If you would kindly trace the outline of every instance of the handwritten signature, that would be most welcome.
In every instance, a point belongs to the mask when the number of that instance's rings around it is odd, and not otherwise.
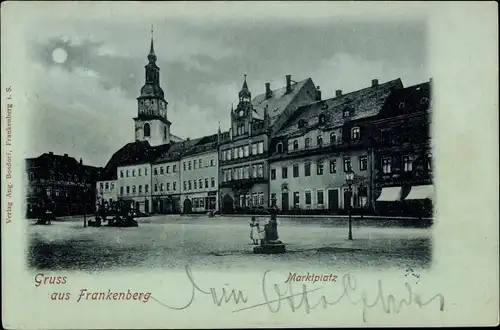
[[[263,301],[259,303],[246,306],[233,310],[233,312],[240,312],[251,309],[266,306],[273,313],[277,313],[281,310],[282,302],[287,302],[290,309],[294,312],[302,308],[308,314],[313,310],[319,307],[325,308],[335,305],[344,300],[354,305],[362,305],[362,316],[363,322],[367,322],[367,310],[376,306],[381,306],[383,312],[387,314],[393,313],[399,314],[403,307],[414,304],[421,308],[437,301],[440,311],[444,311],[445,300],[443,294],[438,294],[427,300],[423,300],[421,296],[413,291],[409,283],[404,284],[406,291],[406,297],[397,299],[394,295],[385,293],[382,280],[378,279],[378,292],[376,297],[370,299],[364,290],[359,295],[356,278],[350,274],[343,275],[341,283],[342,287],[341,294],[335,299],[328,298],[323,294],[313,302],[309,294],[322,289],[322,287],[310,289],[306,284],[302,284],[299,290],[295,289],[290,282],[282,288],[279,284],[267,285],[268,277],[271,271],[268,270],[264,273],[262,281],[262,287]],[[190,268],[186,265],[186,274],[191,286],[191,295],[189,300],[185,305],[177,307],[168,305],[155,297],[151,297],[152,300],[167,308],[175,310],[182,310],[191,306],[195,299],[196,294],[208,295],[212,297],[214,305],[219,306],[223,304],[247,304],[248,298],[241,290],[222,288],[218,290],[216,288],[202,289],[195,281]],[[269,287],[273,290],[276,298],[270,297]],[[354,296],[358,295],[357,300]]]

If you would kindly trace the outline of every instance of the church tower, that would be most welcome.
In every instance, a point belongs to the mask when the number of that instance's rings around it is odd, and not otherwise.
[[[151,146],[155,146],[170,143],[170,129],[171,123],[167,118],[167,107],[168,103],[164,97],[164,93],[160,85],[160,69],[156,64],[157,58],[154,51],[153,29],[152,31],[151,40],[150,51],[148,55],[148,63],[145,67],[145,83],[140,92],[140,96],[137,98],[138,106],[138,115],[134,118],[135,126],[135,141],[148,141]]]
[[[247,136],[249,132],[252,119],[252,112],[253,110],[251,102],[251,94],[248,87],[245,73],[244,77],[244,81],[241,89],[238,95],[239,97],[239,102],[237,106],[236,110],[231,109],[231,119],[233,136],[235,137],[244,135]]]

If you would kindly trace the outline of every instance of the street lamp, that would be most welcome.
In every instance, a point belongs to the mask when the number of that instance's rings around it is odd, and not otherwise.
[[[348,240],[353,240],[352,235],[352,225],[351,206],[352,186],[353,180],[354,182],[354,172],[351,171],[353,170],[349,170],[346,174],[346,182],[348,185],[349,196],[348,201],[348,225],[349,227]]]

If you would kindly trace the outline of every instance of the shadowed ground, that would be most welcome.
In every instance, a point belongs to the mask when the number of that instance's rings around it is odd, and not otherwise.
[[[31,220],[28,228],[29,242],[28,255],[28,267],[37,269],[99,271],[128,268],[180,268],[188,264],[196,268],[277,269],[289,270],[293,268],[324,267],[346,270],[357,268],[411,268],[429,267],[432,259],[432,242],[431,229],[353,227],[354,241],[347,241],[347,227],[329,226],[324,223],[297,221],[279,221],[279,237],[287,246],[287,253],[282,255],[257,255],[252,253],[249,235],[248,219],[168,216],[156,216],[139,220],[139,228],[83,228],[83,218],[73,218],[55,222],[50,226],[35,226]],[[264,225],[264,217],[259,221]]]

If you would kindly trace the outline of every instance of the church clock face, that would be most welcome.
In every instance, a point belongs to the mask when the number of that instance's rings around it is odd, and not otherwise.
[[[241,117],[245,116],[244,115],[244,111],[242,110],[240,110],[239,115]]]
[[[150,102],[149,100],[145,100],[145,105],[148,106]]]

